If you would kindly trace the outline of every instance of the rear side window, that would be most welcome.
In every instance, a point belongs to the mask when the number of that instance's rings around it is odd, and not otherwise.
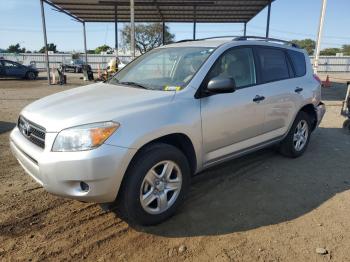
[[[258,57],[260,64],[261,70],[261,74],[262,82],[268,82],[281,80],[289,78],[289,73],[288,66],[285,54],[283,50],[271,48],[258,48]]]
[[[295,72],[296,77],[300,77],[305,75],[306,73],[306,66],[305,57],[303,53],[295,51],[289,50],[287,51],[292,61],[292,62]]]

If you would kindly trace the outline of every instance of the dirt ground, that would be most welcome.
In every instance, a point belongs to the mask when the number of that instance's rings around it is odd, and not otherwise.
[[[156,227],[139,228],[131,227],[111,212],[105,212],[96,204],[82,203],[53,196],[47,193],[26,174],[11,154],[9,147],[9,132],[0,132],[0,261],[57,261],[68,260],[117,261],[291,261],[350,261],[350,136],[341,129],[344,118],[339,115],[341,101],[345,95],[345,84],[334,84],[332,88],[323,90],[323,99],[327,106],[327,112],[321,126],[314,132],[307,153],[298,159],[284,158],[271,149],[262,150],[211,169],[194,178],[190,193],[185,204],[172,219]],[[75,77],[68,77],[69,87],[47,86],[46,80],[29,81],[19,80],[0,80],[0,127],[5,128],[16,122],[20,110],[27,104],[41,97],[81,84],[82,80]],[[329,253],[325,255],[316,254],[315,248],[324,247]]]

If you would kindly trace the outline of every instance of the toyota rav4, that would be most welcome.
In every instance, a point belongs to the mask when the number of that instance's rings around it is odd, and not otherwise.
[[[10,145],[15,156],[28,174],[52,194],[88,202],[115,203],[121,214],[131,222],[144,225],[157,224],[171,216],[183,201],[189,189],[190,177],[211,166],[271,145],[277,145],[283,155],[294,158],[303,155],[308,145],[312,132],[319,124],[325,112],[325,107],[321,100],[320,80],[314,75],[307,53],[295,45],[281,40],[252,37],[203,39],[196,41],[185,41],[157,48],[137,58],[107,81],[64,91],[33,102],[22,110],[16,126],[10,135]]]

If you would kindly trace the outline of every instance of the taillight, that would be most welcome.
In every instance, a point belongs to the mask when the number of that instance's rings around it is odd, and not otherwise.
[[[313,74],[314,79],[321,85],[322,85],[322,82],[320,78],[315,74]]]

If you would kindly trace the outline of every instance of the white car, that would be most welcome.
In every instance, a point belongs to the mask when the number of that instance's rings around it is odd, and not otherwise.
[[[127,65],[108,82],[89,85],[58,93],[33,102],[21,111],[17,127],[11,132],[10,143],[14,154],[27,173],[52,194],[84,201],[103,203],[115,202],[125,218],[134,223],[145,225],[157,224],[171,216],[183,201],[189,189],[191,176],[211,166],[271,145],[279,145],[281,153],[290,157],[299,157],[306,149],[313,131],[320,122],[325,112],[325,107],[321,100],[321,83],[313,73],[307,53],[295,45],[278,39],[242,38],[219,38],[177,43],[157,48],[143,55]]]

